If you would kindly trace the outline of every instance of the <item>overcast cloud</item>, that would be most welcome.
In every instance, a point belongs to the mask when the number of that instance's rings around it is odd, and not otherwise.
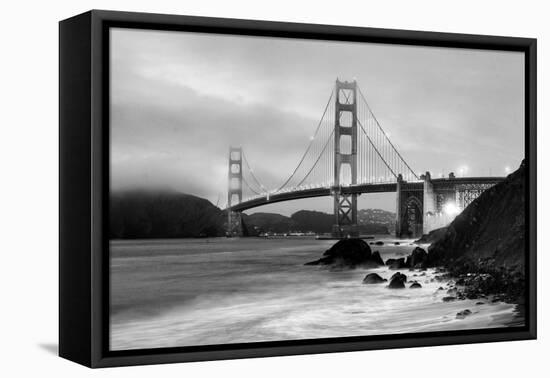
[[[524,100],[523,55],[519,53],[454,49],[227,36],[191,33],[113,29],[111,34],[111,181],[113,190],[149,187],[169,188],[207,198],[215,204],[221,193],[220,206],[225,202],[228,145],[242,145],[258,177],[269,187],[280,185],[292,171],[305,149],[322,113],[336,79],[357,81],[379,121],[408,163],[418,172],[431,171],[434,176],[468,166],[468,175],[504,175],[504,167],[517,168],[524,155]],[[271,205],[254,211],[275,211],[287,214],[301,208],[331,209],[331,200],[326,198]],[[362,197],[361,205],[394,210],[393,195]]]

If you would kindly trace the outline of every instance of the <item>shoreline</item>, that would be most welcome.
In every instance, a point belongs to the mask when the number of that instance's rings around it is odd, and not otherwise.
[[[440,286],[446,286],[448,279],[434,279],[444,273],[429,267],[426,271],[393,270],[386,266],[336,271],[328,271],[320,267],[306,267],[303,263],[320,257],[319,242],[327,249],[333,243],[310,240],[271,240],[266,244],[244,239],[228,243],[222,239],[209,243],[184,241],[155,244],[140,242],[134,245],[116,244],[111,263],[113,278],[113,304],[118,305],[110,315],[112,349],[122,349],[269,341],[331,337],[344,337],[404,334],[439,331],[500,328],[519,324],[513,305],[484,299],[484,305],[476,305],[477,300],[443,302],[447,290],[438,290]],[[362,283],[366,274],[375,272],[388,281],[398,271],[421,283],[421,288],[411,289],[408,281],[405,289],[388,289],[385,284],[367,285]],[[401,242],[399,246],[385,240],[384,245],[374,247],[383,258],[406,258],[416,246]],[[466,310],[472,312],[463,318],[456,315]],[[163,285],[161,291],[154,288]]]

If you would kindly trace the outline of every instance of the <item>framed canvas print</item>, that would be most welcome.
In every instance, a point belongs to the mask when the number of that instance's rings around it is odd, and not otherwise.
[[[60,22],[60,356],[95,367],[530,339],[536,338],[536,39],[454,34],[103,11],[92,11]]]

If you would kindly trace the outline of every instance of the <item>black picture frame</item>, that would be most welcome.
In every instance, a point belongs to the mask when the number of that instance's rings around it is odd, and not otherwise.
[[[228,19],[93,10],[59,22],[59,173],[59,213],[59,355],[89,367],[101,367],[303,354],[488,342],[536,339],[536,133],[536,39],[396,30]],[[115,27],[311,39],[516,51],[525,53],[525,141],[528,205],[526,211],[526,224],[528,229],[526,266],[527,270],[526,325],[518,328],[435,332],[378,336],[369,336],[187,347],[114,351],[108,351],[109,300],[108,243],[107,237],[109,180],[109,101],[108,28]]]

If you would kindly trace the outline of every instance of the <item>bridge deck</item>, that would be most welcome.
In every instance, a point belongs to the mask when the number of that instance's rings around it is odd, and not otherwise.
[[[231,210],[239,212],[265,205],[280,202],[308,198],[330,196],[338,189],[345,194],[360,194],[373,193],[396,192],[397,188],[397,182],[391,183],[361,184],[337,188],[333,187],[314,188],[298,190],[290,192],[277,193],[253,198],[232,206]],[[464,185],[487,184],[495,184],[503,180],[505,177],[459,177],[455,178],[442,178],[432,179],[431,181],[435,188]],[[417,181],[415,182],[403,182],[408,188],[423,189],[424,181]]]

